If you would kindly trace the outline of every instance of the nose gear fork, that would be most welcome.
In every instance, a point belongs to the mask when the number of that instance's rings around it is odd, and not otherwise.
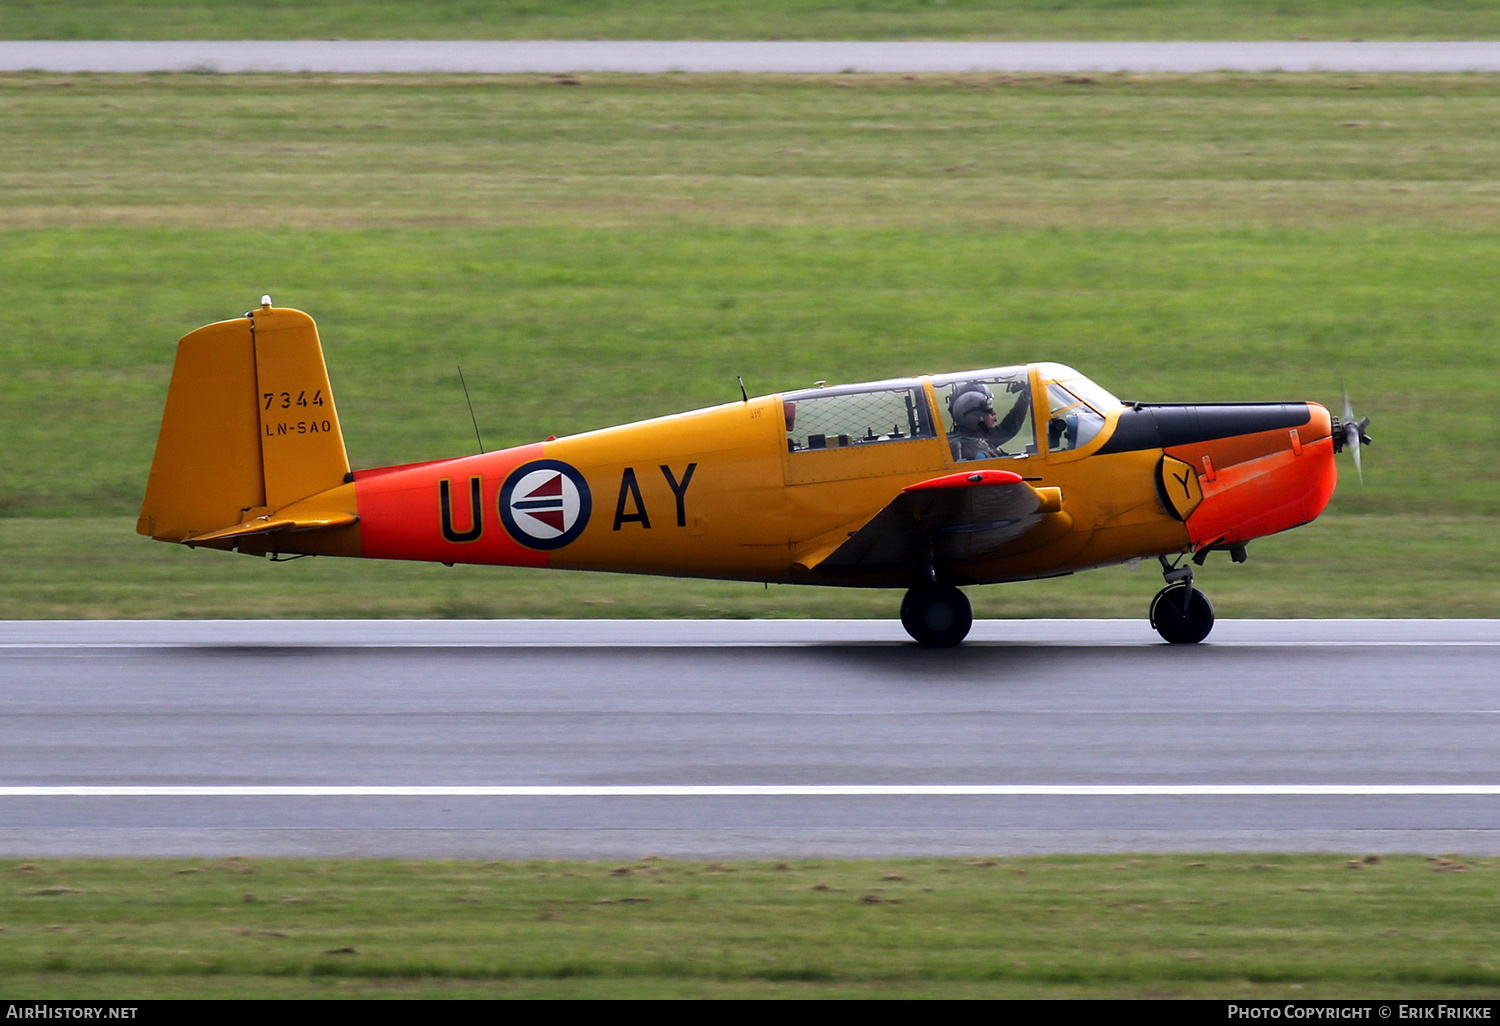
[[[1162,567],[1162,573],[1166,586],[1169,587],[1180,582],[1184,583],[1186,592],[1189,597],[1193,593],[1192,583],[1194,579],[1194,570],[1192,564],[1177,564],[1171,563],[1162,555],[1157,557]]]

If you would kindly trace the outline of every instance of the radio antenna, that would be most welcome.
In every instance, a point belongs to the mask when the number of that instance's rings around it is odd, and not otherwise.
[[[473,408],[472,403],[460,365],[456,365],[459,373],[460,379],[471,416],[471,421],[473,424],[480,452],[482,455],[486,451],[483,445]]]
[[[748,403],[748,397],[743,380],[742,376],[737,375],[737,378],[742,395],[742,400],[746,403]]]

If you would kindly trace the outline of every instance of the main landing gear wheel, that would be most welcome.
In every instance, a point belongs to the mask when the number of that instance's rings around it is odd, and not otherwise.
[[[912,638],[925,647],[951,647],[960,643],[966,636],[973,623],[972,609],[968,599],[958,588],[947,585],[927,585],[908,590],[901,604],[901,618],[903,625]]]
[[[1170,644],[1195,644],[1207,637],[1215,622],[1213,607],[1206,595],[1192,587],[1190,582],[1179,582],[1167,586],[1156,594],[1150,606],[1150,624]]]

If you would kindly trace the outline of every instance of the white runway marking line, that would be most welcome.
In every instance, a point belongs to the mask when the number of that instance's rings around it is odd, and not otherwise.
[[[1500,796],[1500,784],[1345,784],[1113,785],[1061,784],[957,785],[500,785],[450,786],[355,785],[335,786],[75,786],[0,786],[0,798],[41,797],[419,797],[534,798],[609,797],[629,798],[778,797],[1019,797],[1031,796],[1182,797],[1413,796]]]

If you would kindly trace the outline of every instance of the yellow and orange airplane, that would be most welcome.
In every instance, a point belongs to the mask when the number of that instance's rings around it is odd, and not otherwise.
[[[1334,453],[1370,441],[1345,404],[1343,424],[1315,402],[1176,405],[1125,403],[1067,366],[1043,363],[805,389],[472,456],[351,472],[315,323],[305,312],[273,307],[267,296],[258,310],[196,330],[181,339],[137,532],[159,540],[275,556],[309,554],[605,571],[757,581],[906,589],[900,618],[922,646],[959,644],[972,624],[971,606],[959,586],[1050,577],[1142,558],[1159,558],[1166,584],[1150,604],[1151,623],[1169,643],[1197,643],[1213,628],[1213,606],[1193,585],[1193,565],[1219,549],[1242,561],[1247,541],[1310,522],[1323,510],[1336,484]]]

